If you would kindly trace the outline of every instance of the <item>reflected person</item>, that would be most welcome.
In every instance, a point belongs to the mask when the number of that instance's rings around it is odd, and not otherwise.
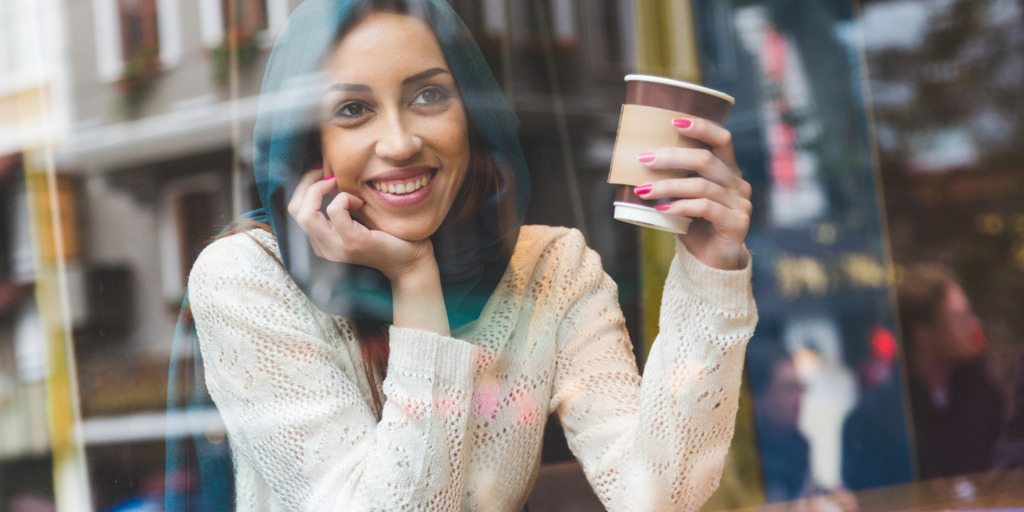
[[[789,501],[815,494],[816,488],[810,472],[810,445],[799,429],[798,422],[805,389],[797,374],[795,366],[788,352],[776,342],[767,340],[756,340],[748,347],[746,363],[750,389],[753,401],[767,502]]]
[[[571,448],[604,506],[610,510],[697,510],[716,487],[733,429],[745,346],[757,320],[750,287],[750,256],[744,245],[750,217],[750,188],[736,167],[729,132],[701,119],[666,128],[707,143],[712,149],[651,148],[646,166],[696,171],[696,175],[651,183],[645,198],[677,197],[666,213],[703,218],[677,240],[661,308],[660,329],[641,380],[612,282],[577,230],[521,224],[529,192],[528,176],[516,136],[517,122],[467,29],[443,0],[388,2],[310,0],[297,8],[273,50],[265,76],[256,131],[255,172],[263,207],[240,220],[201,253],[189,278],[189,301],[200,343],[207,387],[227,427],[235,470],[236,510],[520,510],[539,469],[542,436],[547,415],[557,410]],[[323,77],[315,106],[303,103],[302,76]]]
[[[993,448],[1002,427],[1004,414],[1002,397],[982,366],[981,356],[985,345],[980,323],[962,287],[951,270],[938,264],[919,264],[907,268],[897,288],[897,295],[908,377],[909,394],[919,473],[921,479],[953,476],[991,470]]]

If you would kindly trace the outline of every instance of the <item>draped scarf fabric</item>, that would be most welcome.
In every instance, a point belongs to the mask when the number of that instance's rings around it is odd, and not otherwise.
[[[399,9],[422,19],[432,27],[454,76],[471,125],[478,136],[478,149],[490,154],[501,175],[500,186],[488,196],[476,216],[461,220],[450,214],[431,238],[440,270],[442,289],[450,325],[453,330],[477,319],[508,265],[529,200],[529,177],[517,135],[519,123],[468,29],[445,0],[308,0],[294,9],[271,51],[263,81],[254,136],[254,175],[262,207],[244,214],[242,219],[268,224],[276,237],[285,269],[317,308],[328,313],[387,325],[392,320],[391,286],[381,272],[368,267],[332,262],[315,256],[304,232],[287,213],[286,206],[301,175],[310,169],[317,158],[320,101],[325,88],[324,56],[349,29],[373,8]],[[186,438],[168,433],[166,510],[230,510],[230,463],[225,445],[197,436],[193,441],[195,454]],[[209,408],[196,333],[189,314],[187,293],[176,330],[168,386],[168,417]],[[186,475],[199,476],[201,492],[190,491]],[[184,365],[189,353],[193,364]]]

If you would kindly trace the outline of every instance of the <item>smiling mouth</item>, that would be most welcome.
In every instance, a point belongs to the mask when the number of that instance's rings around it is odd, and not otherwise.
[[[414,205],[419,203],[427,198],[434,186],[433,182],[439,171],[439,168],[426,166],[417,166],[387,171],[376,176],[371,180],[366,181],[366,185],[373,189],[376,195],[383,203],[392,207],[404,207]]]
[[[428,185],[436,174],[436,169],[431,169],[421,175],[409,178],[381,180],[374,180],[370,182],[371,186],[380,192],[397,195],[403,195],[410,194]]]

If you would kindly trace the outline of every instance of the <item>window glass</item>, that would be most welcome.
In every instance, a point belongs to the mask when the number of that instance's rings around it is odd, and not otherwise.
[[[122,51],[123,57],[127,62],[141,57],[147,53],[154,58],[159,52],[159,44],[156,0],[119,0],[118,9],[122,40]]]
[[[446,279],[488,281],[499,248],[458,245],[461,239],[507,235],[513,223],[577,228],[615,286],[599,281],[587,293],[615,295],[592,323],[608,320],[630,337],[617,346],[640,371],[666,371],[677,388],[735,369],[736,418],[715,431],[732,436],[720,481],[703,510],[772,510],[771,505],[828,510],[1020,508],[1024,502],[1012,471],[1024,464],[1024,388],[1019,303],[1024,294],[1024,155],[1022,3],[1015,0],[871,1],[651,0],[444,0],[469,30],[439,44],[479,47],[484,61],[468,72],[446,54],[445,70],[399,83],[403,119],[426,119],[456,104],[465,110],[466,146],[492,160],[465,162],[492,174],[475,184],[479,197],[453,186],[451,211],[497,211],[468,230],[441,231],[430,247],[454,263],[437,269]],[[298,181],[269,187],[294,164],[306,171],[357,166],[360,117],[387,111],[373,76],[347,75],[335,84],[330,52],[271,57],[281,40],[331,40],[351,28],[297,26],[284,21],[304,7],[300,0],[90,0],[82,2],[0,0],[0,510],[230,510],[237,501],[238,462],[247,448],[209,396],[199,345],[189,345],[189,277],[201,252],[265,201],[286,204]],[[752,190],[748,247],[758,320],[749,343],[723,366],[666,368],[659,321],[701,315],[689,301],[668,317],[661,296],[675,249],[673,237],[615,220],[616,186],[607,182],[630,72],[662,75],[723,91],[736,99],[726,122],[736,163]],[[491,439],[485,416],[544,433],[494,451],[540,458],[535,485],[531,466],[517,510],[604,510],[615,475],[584,476],[580,454],[603,430],[579,434],[556,406],[617,379],[640,383],[629,367],[575,383],[574,392],[534,399],[529,390],[570,384],[486,374],[494,354],[474,354],[481,377],[469,393],[477,441]],[[351,361],[388,361],[391,322],[368,317],[395,304],[385,276],[333,264],[307,238],[282,236],[267,253],[316,308],[326,301],[350,311],[359,354],[332,359],[343,374]],[[386,366],[359,365],[358,388],[368,415],[384,415]],[[442,301],[449,319],[469,308],[466,321],[452,320],[454,339],[473,338],[474,320],[490,303],[477,301],[469,285],[464,297]],[[425,172],[406,170],[372,182],[381,195],[413,196]],[[464,124],[444,123],[376,152],[399,152],[427,139],[441,144]],[[492,73],[501,102],[464,83],[446,89],[448,77],[482,74]],[[515,328],[564,341],[587,329],[525,322]],[[612,399],[577,408],[607,410],[609,429],[616,415],[645,405]],[[580,302],[539,301],[522,306],[538,315],[584,308]],[[283,208],[280,219],[258,213],[243,220],[302,234]],[[651,445],[658,467],[675,467],[671,438]],[[561,273],[552,293],[580,285],[582,263]],[[586,349],[544,376],[561,375],[571,363],[609,359]],[[242,387],[259,388],[268,378],[253,362]],[[235,327],[258,331],[292,324],[251,320]],[[297,343],[270,363],[305,355],[309,346]],[[357,1],[339,0],[324,10],[324,21]],[[529,209],[520,210],[518,185],[529,182]],[[301,444],[302,463],[315,461],[318,446]],[[632,506],[658,495],[635,486]],[[354,219],[374,223],[372,200]],[[303,373],[285,374],[283,386],[301,386]],[[475,478],[511,478],[519,466]],[[459,147],[441,155],[456,160],[471,152]],[[240,308],[260,302],[256,292],[235,304]],[[274,143],[259,138],[271,118]],[[518,140],[523,160],[501,142]],[[696,292],[702,300],[719,292],[710,285]],[[261,416],[270,424],[284,416],[269,410]],[[444,411],[458,398],[429,403]],[[546,294],[549,282],[523,287]],[[249,291],[273,288],[260,280]]]

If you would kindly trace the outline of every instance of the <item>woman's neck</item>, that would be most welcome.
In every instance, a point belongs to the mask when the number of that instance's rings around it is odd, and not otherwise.
[[[910,369],[912,373],[919,382],[925,386],[930,396],[945,396],[948,389],[954,365],[948,361],[919,351]]]

